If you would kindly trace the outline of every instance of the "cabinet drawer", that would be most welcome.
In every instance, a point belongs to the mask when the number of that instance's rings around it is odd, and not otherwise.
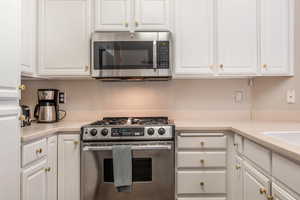
[[[224,171],[205,171],[201,172],[193,171],[181,171],[179,172],[178,173],[178,181],[177,188],[178,194],[195,194],[214,193],[226,193],[226,172]]]
[[[207,136],[191,137],[182,135],[184,136],[178,136],[178,148],[189,149],[225,149],[227,144],[226,136],[213,136],[215,137]],[[199,133],[200,136],[203,133]]]
[[[279,155],[274,153],[273,155],[272,172],[273,177],[274,177],[285,184],[290,188],[295,191],[298,192],[300,191],[300,165]]]
[[[224,152],[180,152],[176,155],[178,155],[178,161],[177,166],[180,167],[225,167],[226,165],[226,153]]]
[[[267,172],[271,172],[271,151],[249,140],[245,140],[244,143],[244,154],[245,156]]]
[[[26,144],[22,146],[22,166],[28,165],[27,164],[32,162],[41,158],[47,154],[47,144],[46,139],[43,139],[32,143]]]

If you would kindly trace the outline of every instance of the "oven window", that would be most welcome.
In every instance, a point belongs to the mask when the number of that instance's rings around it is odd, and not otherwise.
[[[151,182],[152,180],[152,159],[150,158],[133,158],[132,163],[132,176],[133,182]],[[114,182],[113,171],[113,160],[111,159],[105,159],[103,160],[104,176],[104,182]]]
[[[99,69],[103,70],[106,69],[112,70],[117,69],[115,70],[138,69],[144,69],[153,68],[153,42],[151,41],[141,42],[125,41],[123,42],[96,42],[94,45],[94,57],[95,69]]]

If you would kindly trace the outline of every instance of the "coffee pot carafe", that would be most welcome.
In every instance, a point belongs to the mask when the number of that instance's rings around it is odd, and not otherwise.
[[[38,89],[37,96],[38,94],[38,103],[35,108],[34,112],[34,116],[37,120],[38,123],[53,123],[63,119],[66,115],[66,112],[62,110],[59,110],[59,105],[58,98],[59,90],[55,89]]]

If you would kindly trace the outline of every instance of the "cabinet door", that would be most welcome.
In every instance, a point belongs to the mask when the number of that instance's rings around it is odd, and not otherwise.
[[[57,147],[58,149],[57,142],[57,136],[53,136],[49,138],[47,144],[48,148],[47,154],[48,158],[48,166],[47,166],[49,170],[47,174],[47,200],[57,200],[57,157]]]
[[[21,19],[20,12],[21,14],[20,7],[21,0],[0,0],[0,22],[1,26],[0,33],[0,66],[0,97],[14,97],[18,96],[17,88],[20,83],[20,47],[21,45],[20,34]]]
[[[247,165],[244,163],[246,166],[244,170],[244,178],[243,176],[244,181],[243,185],[244,189],[243,188],[244,196],[243,200],[254,200],[252,199],[259,200],[265,200],[267,195],[270,195],[270,180],[265,176],[259,172],[249,165]]]
[[[39,11],[39,56],[38,60],[39,66],[38,70],[40,75],[59,76],[72,76],[89,75],[90,73],[89,67],[90,33],[90,0],[40,0]]]
[[[134,14],[135,16],[135,20],[134,25],[136,30],[152,30],[150,31],[159,30],[169,30],[170,18],[170,1],[168,0],[135,0],[135,10]]]
[[[22,200],[47,200],[46,194],[47,186],[46,170],[47,166],[47,160],[45,159],[38,163],[33,165],[22,172]]]
[[[217,0],[217,58],[218,70],[220,75],[255,75],[257,71],[258,59],[258,52],[257,11],[257,0]]]
[[[294,19],[293,10],[293,0],[262,0],[261,3],[261,66],[262,74],[271,75],[287,75],[290,73],[293,66],[293,50],[294,52],[293,43],[293,17]]]
[[[79,143],[80,139],[79,133],[78,135],[60,135],[58,143],[58,200],[80,200],[80,147]]]
[[[34,75],[36,64],[36,49],[37,33],[36,35],[37,29],[37,0],[22,0],[21,3],[22,9],[21,13],[22,13],[21,39],[21,66],[22,74],[27,75]]]
[[[243,200],[243,180],[244,170],[243,163],[242,159],[238,156],[235,156],[234,164],[233,169],[233,188],[233,199],[236,200]]]
[[[175,3],[176,22],[175,27],[175,34],[176,57],[176,63],[175,74],[179,76],[182,75],[198,76],[199,75],[213,75],[213,70],[210,66],[214,65],[214,58],[213,54],[214,50],[214,46],[213,41],[214,41],[213,20],[213,1],[209,0],[176,0]]]
[[[297,198],[298,197],[294,197],[290,194],[284,189],[273,183],[272,184],[272,195],[274,200],[296,200]]]
[[[132,9],[131,8],[131,4],[132,0],[95,0],[95,30],[100,31],[128,31],[130,27],[131,23],[132,14],[131,13]]]
[[[7,101],[1,102],[1,96],[0,97],[0,132],[4,138],[0,142],[0,158],[1,162],[0,167],[0,200],[16,200],[20,199],[20,164],[20,137],[20,125],[18,120],[19,110],[18,105],[18,101],[10,103]],[[0,66],[3,67],[5,68],[5,66]],[[0,8],[1,11],[1,5]],[[1,95],[1,90],[0,94]]]

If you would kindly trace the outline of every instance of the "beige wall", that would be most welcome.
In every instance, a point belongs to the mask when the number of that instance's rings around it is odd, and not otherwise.
[[[114,83],[106,83],[94,80],[55,81],[24,81],[28,89],[22,93],[22,103],[30,105],[32,109],[37,101],[36,96],[36,92],[38,88],[57,88],[66,92],[67,104],[60,106],[68,111],[68,120],[93,120],[105,116],[115,116],[128,115],[132,116],[155,115],[166,115],[174,119],[183,121],[188,120],[246,120],[250,119],[251,98],[251,88],[248,87],[248,81],[240,79],[234,80],[223,80],[175,80],[168,82],[144,82],[128,83],[124,82]],[[245,93],[245,100],[241,103],[234,103],[233,95],[236,90],[243,90]]]
[[[300,62],[300,37],[299,39],[300,31],[300,12],[296,12],[300,10],[300,1],[296,1],[295,34],[295,76],[291,78],[267,78],[263,77],[255,79],[255,84],[253,90],[253,119],[274,120],[300,120]],[[286,93],[288,89],[296,89],[296,104],[286,104]]]
[[[169,82],[125,83],[105,83],[93,80],[59,81],[24,81],[28,88],[22,95],[22,103],[29,104],[33,108],[36,101],[36,90],[39,88],[46,88],[51,87],[60,89],[66,91],[67,97],[67,103],[61,107],[67,110],[68,114],[67,120],[85,119],[90,120],[104,116],[113,116],[128,115],[132,116],[153,115],[167,115],[174,119],[181,120],[244,120],[248,119],[263,120],[300,120],[300,41],[298,35],[300,35],[300,12],[296,12],[295,55],[295,76],[291,78],[266,77],[256,78],[253,87],[249,88],[246,80],[239,79],[227,80],[176,80]],[[246,94],[246,98],[244,102],[236,105],[233,100],[233,92],[236,90],[244,90]],[[286,93],[288,89],[296,89],[296,104],[286,104]],[[296,0],[296,11],[300,9],[300,2]]]

